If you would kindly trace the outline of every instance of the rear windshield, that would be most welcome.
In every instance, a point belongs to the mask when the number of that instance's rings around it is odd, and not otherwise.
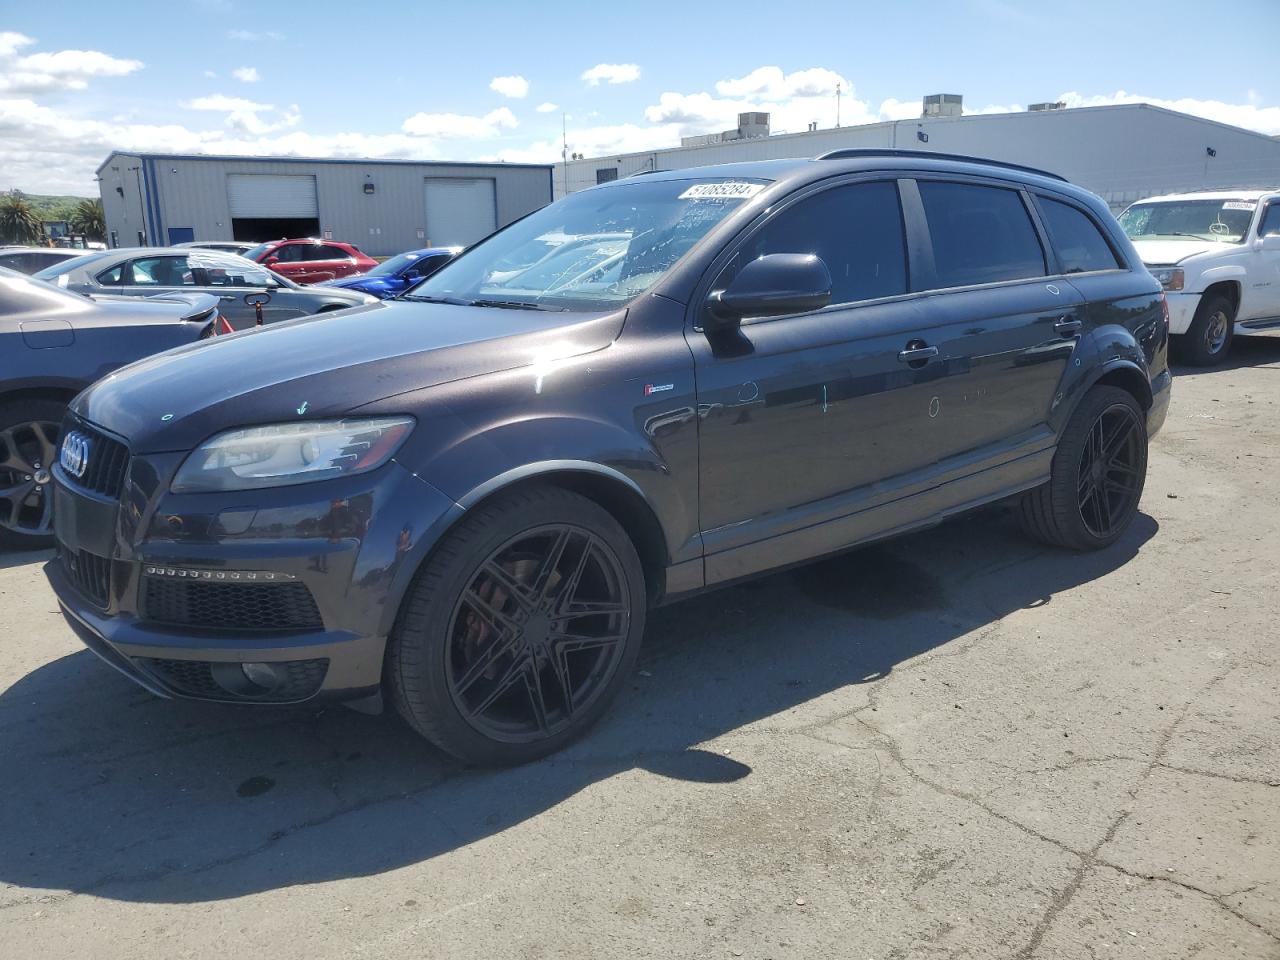
[[[477,245],[419,285],[407,299],[441,300],[471,304],[553,310],[601,311],[616,308],[650,289],[687,252],[734,209],[765,188],[767,181],[721,178],[690,180],[639,180],[572,194],[508,227]]]

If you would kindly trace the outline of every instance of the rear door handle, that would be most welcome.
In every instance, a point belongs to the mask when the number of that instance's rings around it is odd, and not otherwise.
[[[909,346],[898,353],[898,360],[906,364],[925,362],[939,355],[939,349],[935,346],[918,345],[920,346]]]
[[[1055,321],[1054,326],[1055,331],[1061,335],[1065,336],[1080,332],[1082,325],[1081,320],[1073,316],[1067,315],[1059,318]]]

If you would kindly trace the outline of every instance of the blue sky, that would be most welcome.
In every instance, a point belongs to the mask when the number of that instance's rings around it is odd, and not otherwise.
[[[1274,64],[1280,0],[1032,3],[1009,0],[953,0],[949,2],[665,3],[447,4],[255,3],[239,0],[132,2],[126,7],[74,1],[55,6],[8,2],[0,22],[0,189],[93,194],[92,170],[112,147],[157,151],[482,159],[547,162],[559,159],[561,114],[568,114],[570,149],[590,155],[674,145],[682,135],[725,129],[739,109],[770,109],[775,131],[835,125],[835,84],[841,85],[844,124],[914,116],[923,93],[960,92],[969,111],[1010,109],[1065,97],[1072,106],[1143,99],[1280,135],[1280,69]]]

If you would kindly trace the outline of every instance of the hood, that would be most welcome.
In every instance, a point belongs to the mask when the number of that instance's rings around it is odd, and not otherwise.
[[[238,426],[341,417],[363,404],[460,379],[588,353],[609,346],[621,330],[625,311],[603,314],[561,313],[393,301],[388,304],[293,320],[207,340],[121,368],[80,394],[71,407],[78,415],[128,439],[135,454],[188,450],[217,432]]]
[[[396,293],[403,289],[405,284],[401,278],[394,276],[378,276],[359,275],[329,280],[313,285],[327,288],[370,293],[375,295]]]
[[[1173,239],[1169,240],[1132,240],[1133,245],[1145,265],[1171,265],[1176,264],[1192,256],[1209,252],[1217,252],[1239,247],[1239,245],[1220,242],[1188,239]]]
[[[370,303],[370,297],[366,295],[369,291],[365,288],[339,281],[328,281],[310,286],[314,287],[324,287],[327,295],[336,300],[350,301],[354,305]]]

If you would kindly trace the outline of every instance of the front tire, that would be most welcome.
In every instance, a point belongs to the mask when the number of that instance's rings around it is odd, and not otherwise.
[[[1222,294],[1214,294],[1202,298],[1187,333],[1179,338],[1178,351],[1183,362],[1197,366],[1214,366],[1224,361],[1230,350],[1234,334],[1235,308],[1230,299]]]
[[[1136,514],[1146,479],[1148,448],[1145,413],[1129,392],[1114,386],[1095,386],[1085,395],[1061,435],[1052,465],[1049,482],[1023,495],[1017,514],[1025,533],[1048,544],[1080,551],[1097,550],[1112,545],[1124,534]]]
[[[0,403],[0,546],[25,550],[48,548],[53,544],[51,471],[57,454],[61,424],[67,405],[56,400],[33,399]]]
[[[616,520],[594,501],[560,488],[538,486],[508,493],[478,508],[447,535],[409,589],[388,647],[384,679],[397,709],[417,732],[462,761],[486,766],[525,763],[557,751],[587,731],[607,709],[635,665],[644,628],[646,597],[643,569],[633,544]]]

